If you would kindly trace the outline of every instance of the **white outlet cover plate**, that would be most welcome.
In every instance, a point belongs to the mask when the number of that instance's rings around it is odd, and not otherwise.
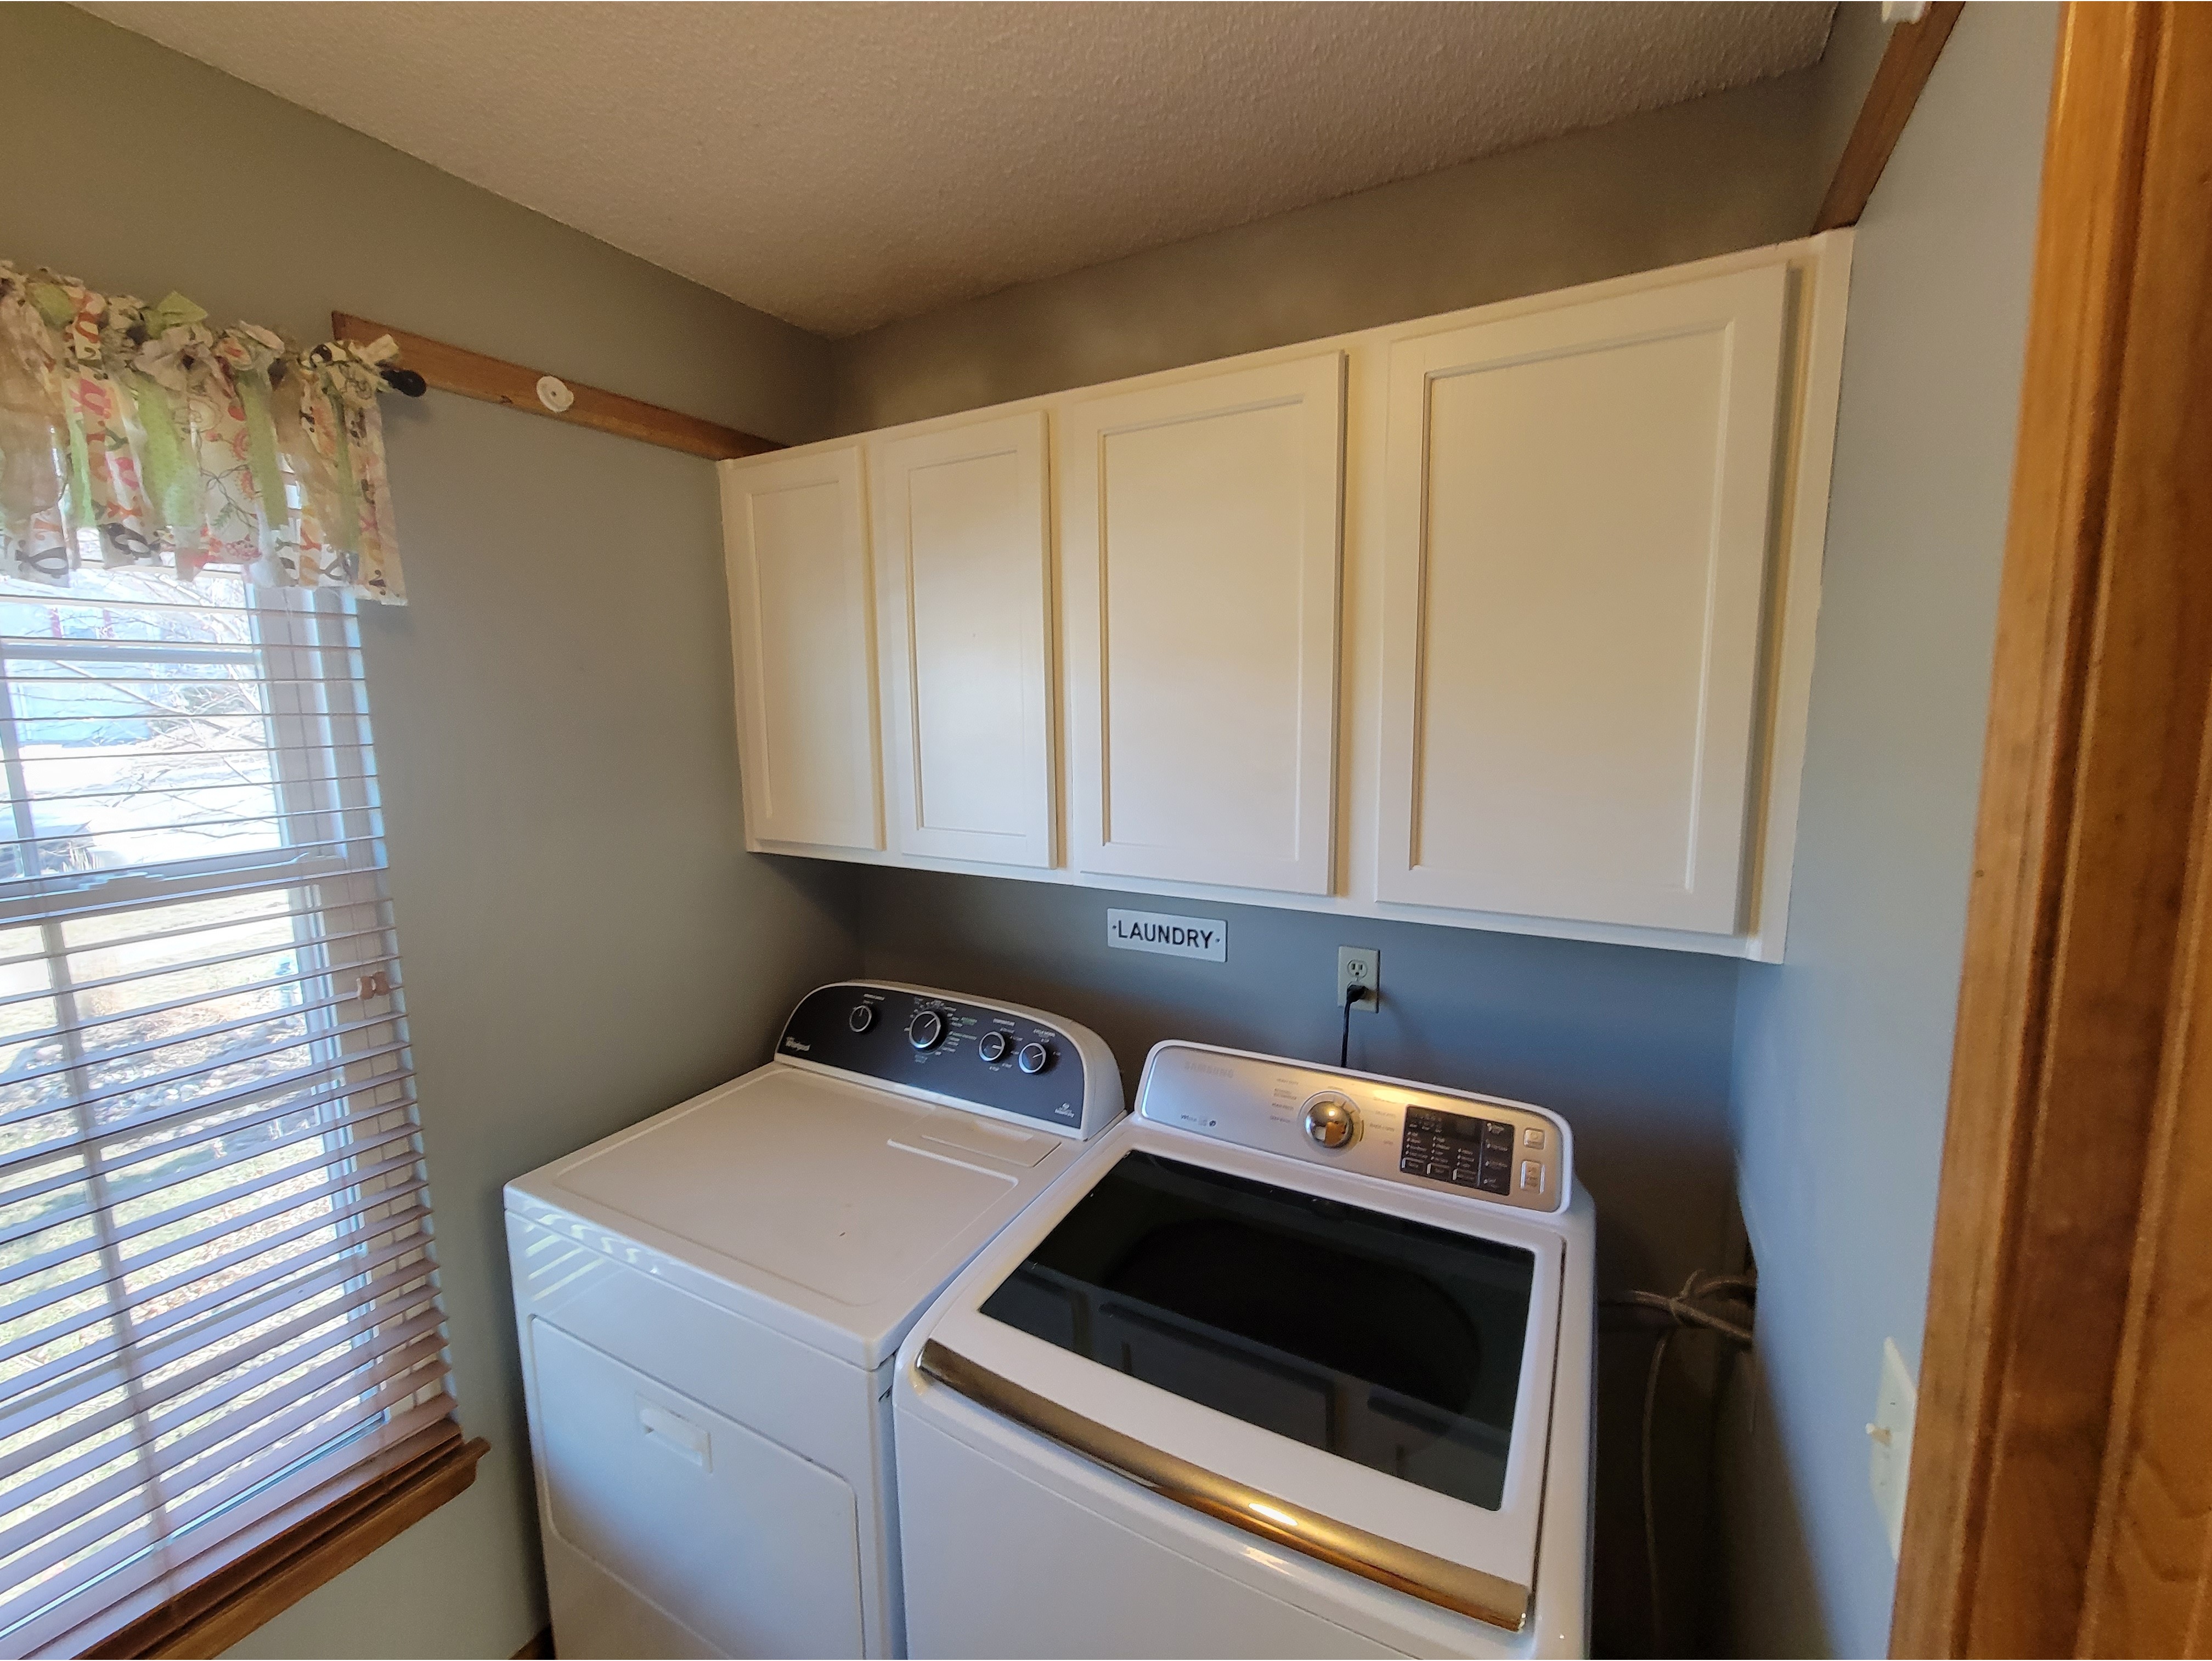
[[[1870,1457],[1869,1477],[1871,1491],[1881,1512],[1893,1561],[1901,1557],[1902,1527],[1917,1402],[1917,1388],[1893,1338],[1885,1338],[1881,1379],[1874,1422],[1868,1427]]]
[[[1352,985],[1364,985],[1376,992],[1374,998],[1362,1001],[1357,1007],[1363,1012],[1374,1013],[1379,1003],[1379,949],[1340,945],[1335,1003],[1340,1007],[1347,1002],[1346,991]]]

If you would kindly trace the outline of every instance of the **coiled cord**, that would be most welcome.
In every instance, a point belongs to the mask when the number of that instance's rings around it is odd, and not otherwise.
[[[1672,1323],[1658,1335],[1647,1373],[1641,1416],[1640,1465],[1643,1521],[1654,1655],[1668,1653],[1664,1639],[1663,1609],[1656,1539],[1653,1452],[1656,1403],[1665,1357],[1674,1337],[1686,1327],[1712,1331],[1733,1343],[1749,1348],[1754,1338],[1749,1320],[1731,1318],[1699,1306],[1697,1300],[1725,1297],[1747,1305],[1755,1303],[1756,1276],[1748,1274],[1719,1275],[1692,1273],[1676,1295],[1636,1289],[1601,1300],[1609,1306],[1653,1310],[1669,1315]]]

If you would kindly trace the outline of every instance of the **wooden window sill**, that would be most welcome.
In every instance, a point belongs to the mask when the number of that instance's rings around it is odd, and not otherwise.
[[[112,1616],[61,1640],[67,1650],[88,1657],[215,1657],[469,1488],[489,1444],[482,1439],[465,1440],[459,1426],[447,1421],[410,1438],[379,1458],[346,1472],[180,1568],[167,1583],[189,1585],[115,1627]]]

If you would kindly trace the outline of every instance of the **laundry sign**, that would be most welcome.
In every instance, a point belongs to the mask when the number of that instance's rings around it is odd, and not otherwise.
[[[1227,932],[1225,920],[1113,909],[1107,912],[1108,943],[1110,947],[1224,962]]]

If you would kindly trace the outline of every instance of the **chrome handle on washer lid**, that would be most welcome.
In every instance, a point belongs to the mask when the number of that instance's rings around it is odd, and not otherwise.
[[[1261,1538],[1418,1598],[1514,1634],[1526,1627],[1532,1600],[1531,1587],[1347,1525],[1164,1452],[1038,1394],[930,1338],[921,1347],[915,1364],[922,1375],[1170,1500]]]
[[[1154,1047],[1139,1084],[1136,1112],[1148,1120],[1188,1132],[1371,1177],[1525,1211],[1563,1210],[1573,1195],[1572,1134],[1563,1117],[1532,1104],[1423,1083],[1171,1040]]]

